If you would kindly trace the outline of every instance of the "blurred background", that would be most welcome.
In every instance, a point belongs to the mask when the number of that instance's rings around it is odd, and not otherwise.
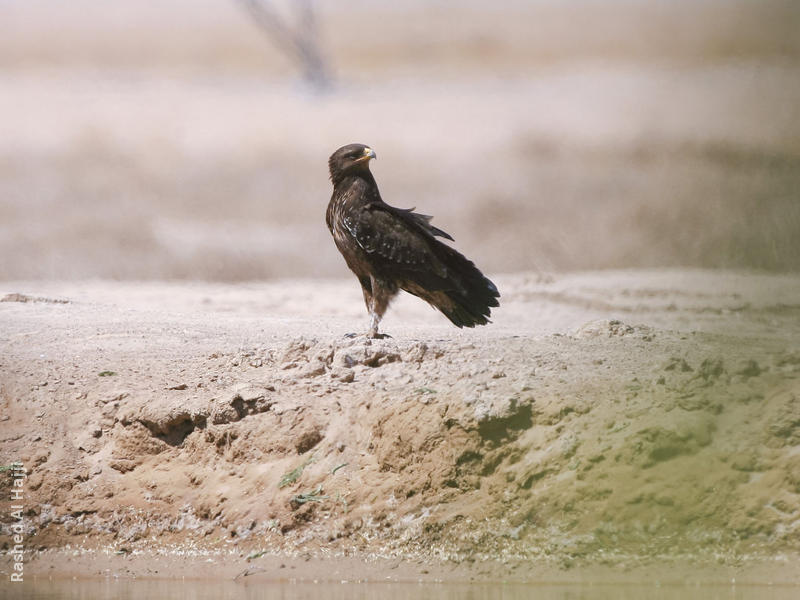
[[[797,272],[800,268],[800,3],[793,0],[553,0],[480,2],[473,0],[340,0],[253,2],[230,0],[102,1],[0,0],[0,279],[79,278],[244,280],[277,277],[344,276],[347,272],[323,222],[330,191],[326,159],[338,146],[355,141],[372,145],[380,159],[372,167],[386,202],[428,213],[486,273],[610,268],[695,266]]]

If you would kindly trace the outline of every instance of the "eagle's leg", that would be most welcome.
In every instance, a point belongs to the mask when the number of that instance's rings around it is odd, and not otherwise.
[[[362,291],[365,303],[368,313],[372,314],[372,305],[373,301],[372,292],[372,282],[369,276],[358,278],[362,288]],[[343,337],[350,338],[358,337],[359,334],[355,333],[348,333]]]
[[[372,280],[368,277],[360,277],[359,280],[362,287],[362,291],[366,307],[368,312],[371,312],[372,308]]]
[[[370,327],[366,337],[371,338],[383,338],[391,336],[378,333],[378,329],[379,323],[387,309],[391,300],[398,292],[397,287],[391,284],[378,281],[374,277],[370,277],[371,289],[371,302],[368,303],[368,309],[370,316]],[[365,301],[367,296],[365,289]]]
[[[379,317],[374,311],[370,311],[370,326],[367,335],[368,338],[378,338],[380,334],[378,332],[378,328],[381,317]]]

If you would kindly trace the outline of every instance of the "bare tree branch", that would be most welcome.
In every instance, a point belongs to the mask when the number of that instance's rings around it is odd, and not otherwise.
[[[319,40],[313,0],[293,0],[293,5],[297,13],[296,25],[294,29],[280,17],[268,3],[258,0],[238,0],[254,21],[278,48],[289,54],[291,58],[301,65],[306,80],[319,90],[329,87],[332,81],[328,67],[319,46]]]

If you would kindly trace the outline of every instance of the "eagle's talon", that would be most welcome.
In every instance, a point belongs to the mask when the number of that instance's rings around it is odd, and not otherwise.
[[[370,332],[366,334],[366,337],[370,339],[392,339],[392,336],[388,334],[382,333],[376,333]]]

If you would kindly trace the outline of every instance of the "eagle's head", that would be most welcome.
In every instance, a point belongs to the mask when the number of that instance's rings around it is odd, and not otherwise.
[[[369,172],[369,160],[377,158],[376,154],[373,149],[363,144],[355,143],[343,146],[334,152],[329,159],[328,163],[329,165],[330,177],[334,184],[346,176],[360,173]]]

